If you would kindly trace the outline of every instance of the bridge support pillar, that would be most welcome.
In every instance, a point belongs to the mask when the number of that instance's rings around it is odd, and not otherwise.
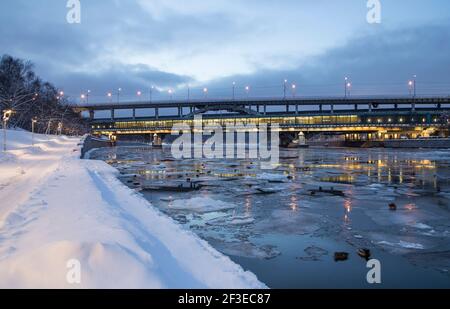
[[[158,119],[159,119],[159,109],[157,106],[155,109],[155,118]]]
[[[95,112],[92,110],[89,111],[89,116],[90,120],[94,120],[95,116]]]
[[[111,120],[114,120],[115,118],[115,110],[113,109],[111,109]]]
[[[372,112],[372,108],[373,108],[372,104],[369,104],[369,112]]]
[[[355,111],[358,111],[358,104],[355,104],[354,107]]]
[[[334,105],[331,105],[331,113],[334,114]]]
[[[299,106],[297,103],[295,106],[295,112],[297,116],[299,112]]]
[[[286,105],[286,113],[289,113],[289,105]]]
[[[264,115],[268,114],[267,113],[267,105],[264,105]]]
[[[181,106],[179,106],[178,109],[178,117],[181,118],[183,117],[183,111]]]
[[[132,115],[134,121],[136,118],[136,109],[132,109]]]

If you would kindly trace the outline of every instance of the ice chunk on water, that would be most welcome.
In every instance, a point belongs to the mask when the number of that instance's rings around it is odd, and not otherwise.
[[[431,226],[421,223],[417,223],[413,225],[413,227],[418,229],[425,230],[431,230],[432,228]]]
[[[252,217],[247,215],[238,216],[234,216],[228,215],[230,216],[223,216],[211,219],[212,220],[207,221],[207,225],[221,226],[234,225],[234,226],[247,225],[251,224],[256,220]]]
[[[187,210],[202,213],[221,211],[232,209],[236,208],[236,204],[225,202],[211,198],[207,197],[194,197],[190,199],[184,199],[176,200],[169,204],[169,208],[175,210]]]
[[[257,174],[256,178],[261,180],[274,181],[286,181],[288,180],[287,176],[283,174],[266,173],[262,173],[258,175]]]
[[[377,242],[377,244],[382,245],[394,247],[399,247],[409,249],[414,249],[423,250],[424,248],[424,246],[423,245],[418,243],[414,243],[403,241],[402,240],[397,243],[387,242],[389,241],[381,241]]]

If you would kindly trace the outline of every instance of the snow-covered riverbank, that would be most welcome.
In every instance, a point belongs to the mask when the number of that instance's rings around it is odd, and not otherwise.
[[[143,198],[123,185],[116,179],[117,171],[102,161],[79,160],[80,148],[78,138],[36,136],[36,147],[31,147],[31,133],[9,130],[9,152],[0,154],[0,288],[201,288],[260,288],[265,287],[252,273],[247,272],[192,233],[185,230],[153,207]],[[73,262],[79,261],[81,268],[81,284],[70,284],[66,275],[73,275]]]

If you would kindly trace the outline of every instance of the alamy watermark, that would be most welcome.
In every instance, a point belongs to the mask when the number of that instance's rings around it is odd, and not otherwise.
[[[366,18],[368,23],[371,24],[379,24],[381,23],[382,15],[382,8],[381,1],[379,0],[368,0],[367,3],[368,12]]]
[[[253,159],[258,160],[262,169],[273,169],[277,167],[279,163],[279,135],[280,129],[279,124],[271,124],[270,127],[266,124],[246,124],[237,122],[234,124],[227,124],[224,128],[220,125],[204,125],[202,116],[196,116],[194,119],[194,125],[192,129],[188,124],[180,123],[173,126],[171,134],[174,136],[178,136],[172,144],[171,148],[172,156],[176,159]]]
[[[79,260],[75,259],[71,259],[67,261],[66,266],[68,270],[66,274],[66,280],[68,284],[73,285],[77,285],[81,284],[81,263]]]
[[[81,22],[81,4],[80,0],[68,0],[66,6],[68,10],[66,17],[66,21],[70,24],[80,24]]]
[[[372,259],[367,262],[366,266],[370,269],[366,277],[368,283],[371,284],[381,284],[381,262],[376,259]]]

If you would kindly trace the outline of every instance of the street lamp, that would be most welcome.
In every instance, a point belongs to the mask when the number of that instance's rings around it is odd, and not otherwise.
[[[286,99],[287,85],[288,80],[286,79],[284,80],[283,89],[283,99]]]
[[[348,77],[345,77],[344,88],[344,97],[347,98],[349,94],[349,90],[351,87],[352,86],[350,81]]]
[[[236,82],[233,82],[232,85],[232,99],[234,102],[235,98],[235,94]]]
[[[170,89],[169,88],[168,93],[170,97],[170,100],[172,100],[173,96],[173,91],[174,90]]]
[[[416,95],[417,94],[416,89],[416,81],[417,75],[413,75],[413,79],[408,82],[408,84],[410,91],[410,95],[412,94],[413,96],[412,111],[415,111]]]
[[[80,98],[81,98],[82,103],[85,103],[86,95],[85,94],[81,94]]]
[[[142,92],[141,91],[137,91],[137,94],[136,92],[138,99],[139,102],[142,94]]]
[[[246,86],[245,89],[247,97],[248,98],[249,97],[250,87],[251,86]]]
[[[346,96],[350,96],[350,93],[352,85],[351,82],[347,82],[346,85]]]
[[[204,88],[203,91],[205,99],[206,97],[207,99],[208,92],[208,88]]]
[[[91,91],[92,90],[87,90],[86,101],[87,104],[89,104],[89,98]]]
[[[120,95],[122,91],[122,88],[118,88],[117,95],[117,103],[120,103]]]
[[[11,110],[7,110],[3,111],[3,126],[4,136],[3,151],[6,152],[6,143],[7,135],[6,137],[7,124],[11,117],[13,113],[13,111]]]
[[[414,79],[409,81],[408,80],[408,85],[410,96],[416,97],[416,77],[418,76],[414,75]]]
[[[34,146],[34,140],[35,124],[37,123],[37,119],[35,116],[34,119],[33,117],[31,121],[32,123],[32,146]]]
[[[109,99],[110,103],[112,103],[112,94],[113,93],[109,92],[108,91],[107,96]]]
[[[150,93],[149,91],[150,97],[150,102],[152,102],[153,94],[154,86],[151,86],[150,89]]]
[[[292,90],[292,93],[294,99],[296,96],[296,91],[297,87],[296,84],[292,84],[292,88],[291,86]]]
[[[57,131],[57,135],[61,135],[62,134],[62,130],[63,126],[62,122],[59,122],[58,124]]]

